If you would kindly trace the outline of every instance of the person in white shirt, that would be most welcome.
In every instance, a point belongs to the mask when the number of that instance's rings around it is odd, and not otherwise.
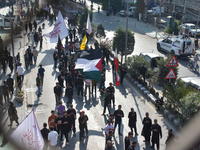
[[[79,44],[78,39],[76,39],[75,48],[77,50],[81,49],[80,48],[80,42]]]
[[[48,140],[49,150],[55,150],[55,149],[57,145],[57,140],[58,134],[56,131],[55,132],[53,127],[50,127],[50,133],[48,135]]]
[[[85,96],[87,96],[87,88],[89,88],[89,95],[90,97],[90,92],[91,94],[90,89],[91,81],[92,80],[88,79],[83,80],[85,81]]]
[[[112,124],[110,119],[108,119],[107,122],[108,123],[105,128],[105,134],[108,135],[109,133],[109,131],[114,131],[114,128]]]
[[[24,76],[24,70],[21,63],[20,63],[18,67],[17,68],[18,75],[21,77],[21,82],[23,82]]]

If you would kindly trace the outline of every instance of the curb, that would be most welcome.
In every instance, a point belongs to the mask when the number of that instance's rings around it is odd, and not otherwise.
[[[131,78],[130,74],[128,74],[127,73],[126,78],[132,81],[133,83],[133,85],[135,85],[148,99],[150,101],[155,105],[155,101],[157,100],[156,97],[155,97],[144,87],[140,84],[135,79]],[[171,121],[172,121],[173,124],[180,129],[181,129],[181,126],[179,120],[174,116],[176,115],[171,114],[171,112],[167,110],[164,110],[163,106],[162,108],[161,106],[161,110],[164,115]]]

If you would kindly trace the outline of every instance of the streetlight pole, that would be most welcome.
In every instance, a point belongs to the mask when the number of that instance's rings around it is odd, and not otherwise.
[[[127,49],[128,35],[128,6],[129,2],[128,4],[129,0],[127,0],[127,5],[126,18],[126,36],[125,49],[125,62],[126,64],[127,54]],[[123,57],[123,56],[122,55],[122,57]]]
[[[181,23],[180,33],[182,34],[182,29],[183,21],[185,17],[186,2],[188,0],[184,0],[184,5],[183,14],[182,18]]]
[[[176,0],[174,0],[173,11],[173,13],[172,17],[175,17],[175,4]]]

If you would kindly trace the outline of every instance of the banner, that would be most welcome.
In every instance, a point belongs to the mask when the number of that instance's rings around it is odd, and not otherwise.
[[[54,27],[53,31],[52,31],[49,33],[43,35],[46,37],[45,39],[47,43],[53,43],[58,42],[58,35],[59,33],[60,37],[61,40],[67,36],[68,36],[68,30],[64,21],[62,14],[59,12],[61,11],[59,11],[56,23]]]
[[[44,146],[44,141],[38,125],[35,115],[34,111],[32,110],[29,114],[22,122],[13,132],[10,137],[11,137],[12,140],[19,146],[24,149],[35,150],[42,150]]]
[[[93,32],[92,31],[91,25],[89,12],[88,12],[87,25],[86,26],[87,32],[89,35]]]
[[[82,41],[80,46],[80,50],[85,50],[86,42],[87,44],[87,39],[86,35],[85,35]]]

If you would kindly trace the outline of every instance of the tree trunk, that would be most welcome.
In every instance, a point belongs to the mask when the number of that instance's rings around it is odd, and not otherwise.
[[[123,57],[123,52],[122,50],[121,57],[121,65],[122,67]]]

